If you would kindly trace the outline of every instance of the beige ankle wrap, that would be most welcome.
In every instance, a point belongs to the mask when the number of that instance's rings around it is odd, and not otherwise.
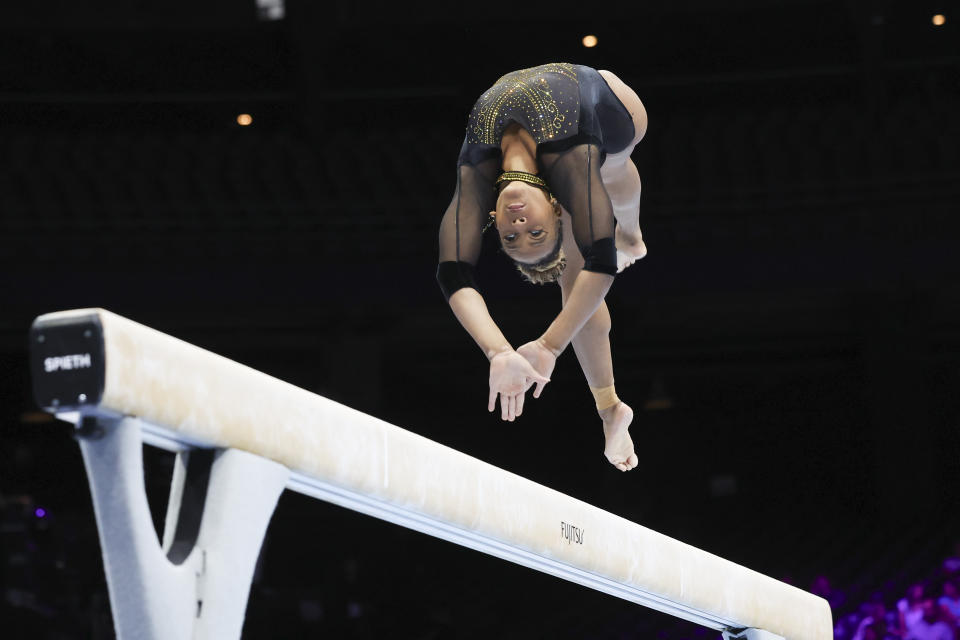
[[[618,404],[620,400],[617,396],[615,390],[615,385],[601,388],[589,387],[594,397],[598,411],[602,411]]]

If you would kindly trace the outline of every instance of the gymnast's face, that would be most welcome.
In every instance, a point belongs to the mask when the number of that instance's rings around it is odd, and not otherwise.
[[[495,212],[491,212],[504,250],[514,261],[530,264],[536,263],[551,253],[556,244],[558,229],[558,217],[545,191],[527,183],[516,181],[507,182],[499,194]]]

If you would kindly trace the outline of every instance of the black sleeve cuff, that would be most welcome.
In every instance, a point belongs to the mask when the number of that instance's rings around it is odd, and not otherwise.
[[[449,300],[450,296],[458,290],[465,287],[469,287],[479,290],[476,284],[475,275],[475,269],[472,264],[465,262],[446,261],[439,263],[436,276],[437,280],[445,298]]]
[[[614,276],[617,274],[617,256],[614,238],[604,238],[595,242],[588,248],[584,251],[584,270],[595,272],[603,273]]]

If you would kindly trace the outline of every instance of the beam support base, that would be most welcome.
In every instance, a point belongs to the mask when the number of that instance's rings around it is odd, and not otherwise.
[[[145,493],[142,452],[143,438],[139,421],[131,417],[111,418],[77,415],[78,436],[92,494],[116,632],[119,639],[165,640],[239,638],[256,562],[269,521],[289,477],[289,469],[277,463],[237,449],[194,450],[178,452],[167,512],[163,546],[155,532]]]

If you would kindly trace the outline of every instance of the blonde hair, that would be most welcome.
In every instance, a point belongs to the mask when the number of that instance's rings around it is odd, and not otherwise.
[[[551,196],[550,202],[557,217],[557,239],[554,252],[535,264],[530,264],[514,261],[517,269],[525,280],[531,283],[540,285],[557,281],[565,268],[566,264],[566,258],[562,246],[562,229],[561,208],[556,198]]]
[[[532,265],[516,262],[516,267],[526,281],[536,284],[543,284],[556,282],[559,278],[566,266],[566,258],[562,248],[557,253],[548,257],[547,262],[542,261],[536,265]]]

